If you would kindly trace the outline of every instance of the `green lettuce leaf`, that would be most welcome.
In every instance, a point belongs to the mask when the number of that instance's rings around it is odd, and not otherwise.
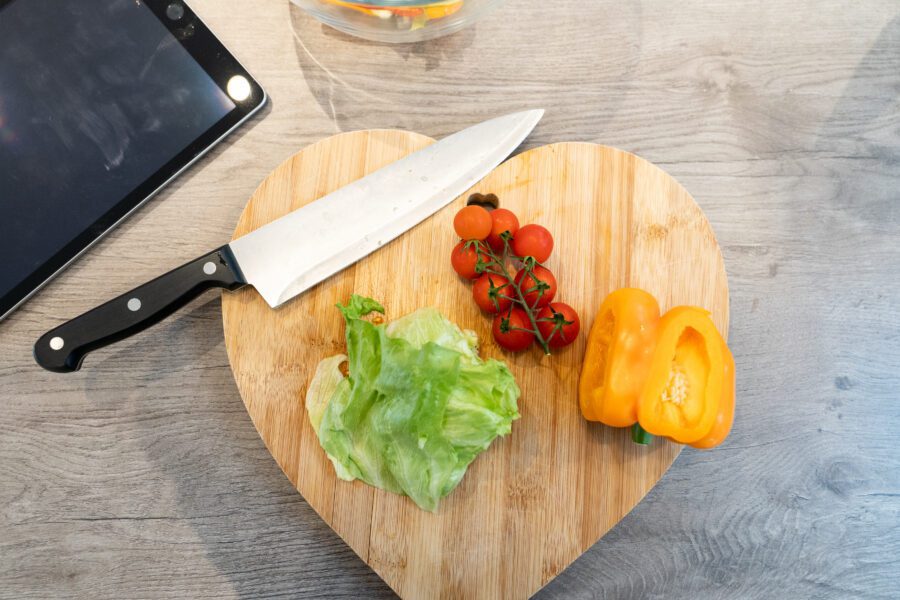
[[[384,314],[385,311],[383,306],[375,300],[355,294],[352,294],[347,306],[339,304],[335,305],[341,312],[346,319],[358,319],[373,312]]]
[[[479,359],[475,333],[462,330],[432,308],[421,309],[387,325],[375,325],[361,318],[367,314],[385,310],[374,300],[353,295],[346,306],[338,305],[346,321],[347,354],[324,359],[319,365],[307,392],[306,403],[311,423],[338,476],[345,480],[360,479],[379,488],[409,496],[421,508],[431,511],[458,485],[470,463],[498,436],[510,433],[512,421],[519,417],[517,402],[520,392],[509,369],[501,361]],[[350,375],[344,378],[339,367],[346,359]]]
[[[471,364],[480,362],[477,350],[477,337],[475,333],[469,330],[464,331],[448,320],[438,311],[434,308],[429,307],[420,309],[387,325],[385,331],[389,337],[402,338],[418,349],[422,348],[426,343],[431,342],[446,348],[460,352],[462,361]]]
[[[340,370],[340,364],[348,359],[345,355],[337,355],[320,361],[306,395],[306,407],[310,422],[314,430],[318,430],[328,402],[335,393],[336,389],[342,384],[348,384]]]

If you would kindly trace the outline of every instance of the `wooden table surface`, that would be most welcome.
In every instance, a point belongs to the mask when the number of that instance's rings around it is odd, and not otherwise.
[[[436,42],[396,47],[358,41],[320,26],[283,0],[196,0],[192,4],[270,92],[271,106],[0,325],[0,598],[263,597],[390,597],[393,593],[316,516],[272,461],[241,404],[225,355],[219,297],[212,293],[141,336],[90,356],[82,372],[65,376],[43,373],[31,360],[31,345],[42,331],[226,240],[248,197],[266,174],[295,150],[334,132],[363,128],[407,128],[436,138],[495,114],[539,106],[549,111],[525,147],[566,140],[596,141],[638,153],[676,175],[707,212],[723,248],[732,296],[730,342],[737,362],[739,403],[734,431],[723,446],[707,453],[686,449],[645,501],[538,596],[542,598],[849,598],[892,598],[900,587],[900,185],[900,7],[895,0],[614,2],[605,0],[512,0],[477,26]]]

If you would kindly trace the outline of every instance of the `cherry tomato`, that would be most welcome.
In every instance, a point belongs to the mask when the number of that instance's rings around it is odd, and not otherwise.
[[[506,279],[498,275],[490,273],[483,273],[475,282],[473,288],[473,296],[476,304],[484,311],[491,314],[495,314],[506,311],[512,302],[511,298],[515,292],[512,286],[508,283]]]
[[[550,270],[540,265],[535,265],[530,274],[523,269],[515,276],[515,283],[519,285],[523,293],[526,302],[529,307],[536,308],[543,307],[551,303],[557,291],[557,282],[554,276]]]
[[[473,244],[467,246],[467,242],[461,240],[453,249],[451,255],[451,263],[455,271],[462,277],[466,279],[472,279],[476,278],[480,275],[476,270],[476,266],[479,254],[484,262],[488,262],[491,259],[481,250],[476,250]]]
[[[539,225],[533,224],[529,224],[520,228],[514,237],[512,247],[515,254],[521,257],[531,256],[539,263],[544,263],[550,256],[554,245],[552,236],[547,229]]]
[[[454,219],[454,228],[459,237],[465,240],[483,240],[491,233],[492,221],[490,213],[481,206],[472,205],[465,207],[458,212]]]
[[[527,315],[523,309],[513,308],[508,312],[501,313],[494,317],[492,328],[493,337],[501,347],[514,352],[525,350],[533,343],[535,335],[530,331],[531,324]]]
[[[539,332],[551,348],[559,348],[571,344],[577,337],[580,330],[580,321],[578,315],[572,307],[563,303],[551,303],[539,312],[536,319]]]
[[[487,239],[489,246],[496,252],[502,252],[504,248],[504,243],[501,234],[507,232],[513,237],[519,229],[519,222],[515,214],[506,209],[499,208],[490,212],[492,223],[491,231]]]

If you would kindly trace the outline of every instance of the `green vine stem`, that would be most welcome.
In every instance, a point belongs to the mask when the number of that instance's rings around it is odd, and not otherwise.
[[[474,240],[466,243],[474,245],[478,258],[476,265],[476,272],[481,274],[488,273],[502,277],[507,283],[500,287],[510,286],[515,293],[515,297],[506,296],[514,303],[522,306],[527,315],[532,328],[525,330],[534,334],[537,341],[546,355],[550,355],[549,338],[545,339],[538,327],[534,307],[528,305],[525,299],[525,295],[520,284],[515,281],[515,277],[510,274],[507,266],[510,261],[520,263],[525,273],[522,281],[533,275],[533,270],[536,263],[532,257],[521,257],[514,254],[510,248],[508,232],[501,235],[504,242],[504,248],[502,256],[498,256],[489,245],[482,241]],[[557,324],[551,333],[550,337],[557,333],[558,329],[568,322]],[[490,259],[486,262],[481,259],[482,254]],[[512,309],[512,303],[506,317],[508,320]],[[531,277],[533,281],[538,281],[535,277]],[[492,283],[492,290],[495,289]],[[535,291],[531,289],[527,292]],[[543,290],[539,290],[542,295]]]

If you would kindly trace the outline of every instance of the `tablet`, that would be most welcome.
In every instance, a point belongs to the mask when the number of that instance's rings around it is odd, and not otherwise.
[[[147,0],[0,0],[0,320],[205,152],[265,104],[265,92],[183,2]]]

